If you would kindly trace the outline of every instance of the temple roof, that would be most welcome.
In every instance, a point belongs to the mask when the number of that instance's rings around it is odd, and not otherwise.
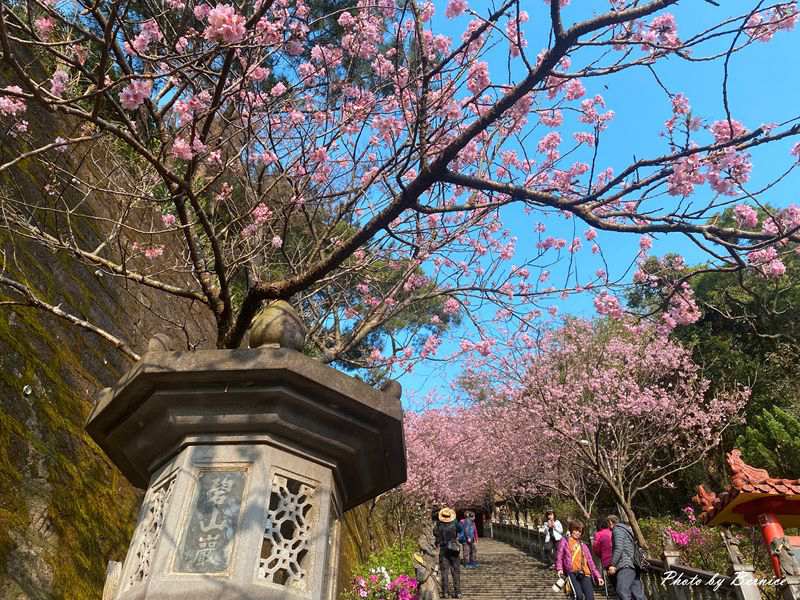
[[[792,479],[772,478],[766,470],[753,467],[744,462],[738,449],[734,449],[726,456],[731,473],[731,484],[728,489],[718,495],[705,489],[702,485],[698,487],[698,493],[692,500],[703,509],[700,515],[701,521],[709,525],[739,524],[744,525],[753,524],[758,514],[768,512],[777,515],[784,527],[800,527],[800,480]]]

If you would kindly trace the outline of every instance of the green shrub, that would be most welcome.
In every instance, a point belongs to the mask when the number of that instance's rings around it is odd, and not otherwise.
[[[391,577],[394,578],[400,575],[414,576],[414,567],[412,555],[416,550],[416,544],[407,540],[405,544],[398,543],[388,546],[382,550],[370,556],[365,563],[357,569],[357,575],[368,575],[371,571],[384,567]]]

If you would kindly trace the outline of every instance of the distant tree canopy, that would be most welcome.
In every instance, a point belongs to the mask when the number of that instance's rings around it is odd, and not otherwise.
[[[765,409],[758,415],[751,419],[746,429],[737,439],[736,443],[750,463],[768,470],[773,477],[800,478],[800,418],[784,409],[776,406],[771,409]]]
[[[676,255],[649,258],[640,269],[644,275],[629,294],[629,308],[642,313],[663,310],[668,293],[679,279],[693,272],[690,285],[702,315],[696,322],[676,328],[672,335],[691,348],[695,359],[711,382],[712,390],[725,388],[735,383],[749,386],[753,392],[745,408],[745,419],[726,436],[725,447],[739,445],[750,464],[769,469],[779,476],[784,469],[791,476],[800,464],[800,446],[786,442],[786,432],[793,432],[800,410],[800,321],[797,316],[800,309],[800,256],[794,252],[786,254],[784,262],[786,270],[781,278],[766,278],[756,271],[705,271],[705,265],[675,269]],[[722,226],[734,220],[733,211],[729,210],[712,220]],[[766,206],[759,214],[762,219],[773,210]]]

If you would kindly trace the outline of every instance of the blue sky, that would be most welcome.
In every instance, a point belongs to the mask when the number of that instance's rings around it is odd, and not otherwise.
[[[771,42],[754,44],[732,57],[730,64],[729,99],[732,116],[752,130],[766,122],[782,122],[800,115],[800,28],[787,32],[779,32]],[[668,150],[665,140],[658,135],[671,113],[670,101],[646,68],[635,68],[613,76],[584,80],[588,96],[600,93],[617,115],[601,138],[598,164],[619,170],[637,158],[662,155]],[[675,57],[657,62],[654,70],[671,93],[681,92],[688,96],[694,113],[709,123],[725,117],[722,101],[723,61],[687,63]],[[679,35],[682,39],[726,18],[752,8],[753,2],[723,0],[720,8],[702,0],[691,0],[669,10],[677,17]],[[406,400],[411,403],[432,390],[449,396],[449,384],[460,372],[460,363],[454,361],[447,363],[435,362],[417,366],[413,373],[400,376]],[[794,141],[763,146],[753,151],[753,170],[749,189],[755,189],[788,165],[788,151]],[[601,233],[597,237],[603,248],[612,279],[625,273],[638,251],[638,237]],[[534,253],[536,216],[523,214],[519,207],[506,210],[504,222],[519,239],[514,262],[518,264]],[[533,55],[546,44],[547,6],[542,0],[532,0],[526,8],[532,17],[527,31],[529,51]],[[659,255],[672,251],[682,253],[689,263],[702,262],[706,257],[680,235],[657,237],[650,254]],[[781,206],[800,201],[800,178],[793,174],[770,192],[767,199],[772,205]],[[453,21],[444,19],[444,0],[435,0],[437,15],[434,19],[435,32],[459,37],[470,17],[465,15]],[[591,15],[592,8],[605,9],[609,3],[599,0],[572,0],[572,5],[564,9],[565,24]],[[591,296],[584,294],[557,302],[560,312],[590,317],[594,312]],[[546,221],[549,235],[573,239],[573,226],[579,236],[587,227],[583,224],[552,218]],[[506,70],[507,46],[500,45],[488,57],[494,79]],[[578,256],[583,281],[602,263],[588,252],[588,243]],[[456,348],[454,341],[442,345],[438,357],[446,356]],[[553,268],[554,281],[563,280],[565,268]],[[715,49],[727,49],[731,38],[726,38]],[[479,3],[473,0],[471,7],[478,9]]]

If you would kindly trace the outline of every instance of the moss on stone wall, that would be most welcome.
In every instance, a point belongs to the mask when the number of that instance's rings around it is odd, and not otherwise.
[[[17,309],[12,319],[0,319],[0,345],[4,350],[0,372],[0,386],[3,396],[0,418],[0,486],[4,510],[0,514],[0,563],[9,581],[6,586],[10,596],[14,587],[31,597],[88,599],[100,597],[107,560],[122,558],[131,534],[138,498],[136,491],[124,482],[82,429],[91,406],[87,392],[96,389],[95,377],[84,364],[87,340],[29,309]]]
[[[123,560],[126,552],[141,499],[139,491],[130,486],[83,430],[96,390],[114,383],[130,365],[127,359],[96,336],[31,307],[5,306],[0,307],[0,600],[50,599],[91,600],[100,599],[108,560]],[[113,277],[102,277],[64,252],[54,253],[32,244],[0,233],[1,269],[31,286],[38,296],[126,338],[140,350],[151,335],[160,331],[173,334],[168,325],[143,306],[157,302],[160,313],[169,316],[195,315],[188,325],[201,331],[214,331],[201,312],[179,299],[152,296],[137,289],[134,296]],[[48,202],[43,192],[46,176],[28,159],[0,178],[0,191],[35,204]],[[58,125],[48,113],[38,112],[28,117],[56,136]],[[103,236],[89,221],[86,230],[78,232],[92,244]],[[0,163],[15,151],[0,139]],[[102,198],[91,198],[84,207],[88,211],[102,208]]]

